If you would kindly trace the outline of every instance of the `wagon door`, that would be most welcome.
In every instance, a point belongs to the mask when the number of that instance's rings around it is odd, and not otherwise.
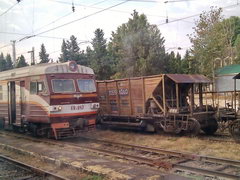
[[[15,82],[13,81],[11,82],[9,82],[8,85],[8,101],[9,117],[9,123],[10,125],[15,123],[16,121],[16,93]]]
[[[25,117],[26,113],[26,102],[25,87],[25,81],[20,81],[20,113],[22,117]]]
[[[9,118],[9,124],[12,125],[16,125],[20,126],[21,124],[21,112],[22,114],[21,91],[20,82],[18,81],[12,81],[8,83],[8,100]]]

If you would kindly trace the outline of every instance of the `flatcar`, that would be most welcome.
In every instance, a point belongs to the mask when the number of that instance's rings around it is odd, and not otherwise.
[[[37,136],[44,136],[53,137],[57,139],[79,135],[83,131],[95,128],[97,111],[99,107],[97,96],[94,71],[91,68],[79,65],[77,65],[75,61],[70,61],[63,63],[48,63],[31,66],[5,71],[0,73],[0,127],[7,129],[29,132]]]
[[[203,99],[203,86],[209,84],[210,80],[206,77],[202,75],[172,74],[160,74],[153,76],[139,77],[115,80],[97,81],[97,86],[99,98],[100,106],[98,118],[101,123],[107,126],[114,126],[128,128],[136,128],[151,131],[163,130],[164,132],[177,133],[185,132],[194,135],[198,134],[201,129],[207,134],[214,134],[218,128],[218,124],[215,115],[215,109],[207,104]],[[198,95],[194,94],[197,90]]]

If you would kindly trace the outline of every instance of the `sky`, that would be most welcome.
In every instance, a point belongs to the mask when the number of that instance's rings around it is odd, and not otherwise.
[[[199,18],[199,14],[205,11],[209,11],[211,6],[223,8],[223,14],[225,18],[232,16],[240,16],[240,0],[211,0],[123,0],[21,0],[18,4],[16,0],[0,0],[0,51],[5,55],[8,53],[12,55],[12,45],[11,41],[16,40],[16,56],[24,55],[29,64],[30,62],[30,52],[34,46],[36,62],[39,62],[39,53],[41,44],[44,43],[47,52],[53,61],[57,61],[61,50],[61,46],[63,39],[68,40],[72,34],[76,36],[81,50],[85,50],[86,46],[91,46],[90,42],[94,36],[94,31],[98,28],[102,28],[108,41],[112,32],[116,31],[117,27],[127,22],[134,10],[140,13],[144,13],[147,17],[150,24],[156,24],[165,39],[166,52],[174,51],[184,55],[185,51],[192,46],[187,35],[193,33],[193,28],[195,25],[195,21]],[[75,12],[72,11],[72,4],[74,4]],[[168,23],[165,22],[168,16]],[[180,51],[178,47],[182,48]]]

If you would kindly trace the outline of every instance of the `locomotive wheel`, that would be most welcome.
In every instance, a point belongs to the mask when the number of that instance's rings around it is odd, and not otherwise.
[[[205,127],[201,129],[205,132],[205,134],[209,135],[213,135],[217,130],[218,128],[218,124],[215,118],[210,118],[212,119],[209,119],[207,123],[209,124]]]
[[[229,130],[232,136],[237,143],[240,143],[240,120],[237,120],[235,121],[230,125]]]
[[[190,118],[189,121],[189,126],[187,131],[191,137],[194,137],[198,135],[200,131],[200,127],[201,127],[199,122],[194,118]]]

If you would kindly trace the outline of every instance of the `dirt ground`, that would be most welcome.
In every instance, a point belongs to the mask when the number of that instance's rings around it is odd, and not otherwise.
[[[19,161],[47,171],[51,172],[72,180],[80,180],[78,179],[85,180],[102,180],[103,178],[99,176],[89,175],[78,170],[72,169],[65,167],[58,167],[55,165],[54,165],[51,163],[44,162],[44,161],[37,158],[32,157],[21,154],[17,154],[17,153],[0,148],[0,154],[7,156],[11,158]],[[0,173],[1,175],[1,171]]]
[[[94,132],[88,133],[86,136],[119,142],[131,144],[140,145],[158,148],[170,150],[174,150],[184,152],[189,152],[193,154],[212,156],[216,157],[225,158],[236,160],[240,160],[240,144],[233,142],[216,142],[204,139],[201,139],[198,137],[177,136],[162,134],[146,133],[134,131],[127,130],[129,131],[123,130],[97,130]]]

